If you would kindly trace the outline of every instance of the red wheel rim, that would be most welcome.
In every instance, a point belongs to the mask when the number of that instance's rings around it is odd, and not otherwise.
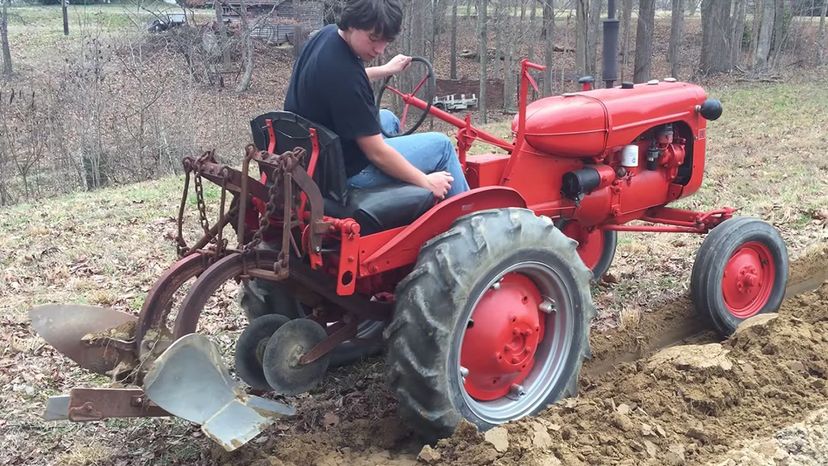
[[[568,237],[578,241],[577,251],[581,259],[590,270],[594,270],[600,261],[604,251],[604,236],[603,231],[597,228],[583,228],[578,221],[568,221],[561,230]]]
[[[535,283],[525,275],[513,272],[507,274],[484,294],[474,310],[464,335],[460,357],[461,365],[464,369],[464,387],[469,395],[477,400],[484,401],[496,400],[509,394],[511,390],[525,380],[535,364],[535,354],[546,330],[544,315],[539,309],[544,299]]]
[[[739,247],[732,255],[725,266],[722,281],[723,298],[729,312],[734,316],[740,319],[745,319],[758,313],[768,301],[776,278],[776,271],[770,250],[767,246],[759,242],[748,242]]]

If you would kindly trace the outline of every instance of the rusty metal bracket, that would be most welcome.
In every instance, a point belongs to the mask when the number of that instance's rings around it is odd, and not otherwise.
[[[170,414],[147,399],[142,389],[136,388],[73,388],[70,392],[66,418],[74,422],[100,421],[107,418],[120,417],[150,417],[169,416]]]

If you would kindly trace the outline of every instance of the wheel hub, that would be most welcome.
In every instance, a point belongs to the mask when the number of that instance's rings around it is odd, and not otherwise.
[[[479,400],[495,400],[516,391],[513,387],[521,383],[534,366],[536,352],[544,331],[544,315],[540,310],[543,298],[532,280],[520,273],[509,273],[491,287],[481,299],[474,311],[466,329],[461,350],[461,372],[464,376],[464,386],[469,395]]]
[[[732,314],[741,319],[747,318],[757,313],[766,302],[771,291],[775,277],[775,272],[769,249],[764,244],[757,242],[749,242],[736,250],[726,264],[722,280],[722,289],[724,301]]]

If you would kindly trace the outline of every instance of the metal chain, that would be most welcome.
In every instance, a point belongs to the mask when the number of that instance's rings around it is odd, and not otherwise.
[[[258,228],[254,234],[252,240],[244,246],[245,252],[252,251],[261,243],[263,234],[270,226],[270,220],[275,214],[278,207],[277,199],[280,192],[280,183],[277,182],[281,179],[283,170],[281,166],[277,166],[272,170],[271,177],[272,183],[269,189],[269,194],[265,212],[260,219]]]
[[[199,210],[200,223],[206,235],[209,234],[209,224],[206,212],[206,206],[203,193],[202,179],[198,170],[194,171],[194,186],[196,194],[198,210]]]

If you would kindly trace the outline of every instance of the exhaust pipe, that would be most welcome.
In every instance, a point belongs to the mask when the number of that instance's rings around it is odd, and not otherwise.
[[[615,0],[608,0],[608,17],[603,22],[603,44],[602,73],[606,88],[612,88],[614,85],[614,81],[618,79],[618,58],[619,20],[615,18]]]

